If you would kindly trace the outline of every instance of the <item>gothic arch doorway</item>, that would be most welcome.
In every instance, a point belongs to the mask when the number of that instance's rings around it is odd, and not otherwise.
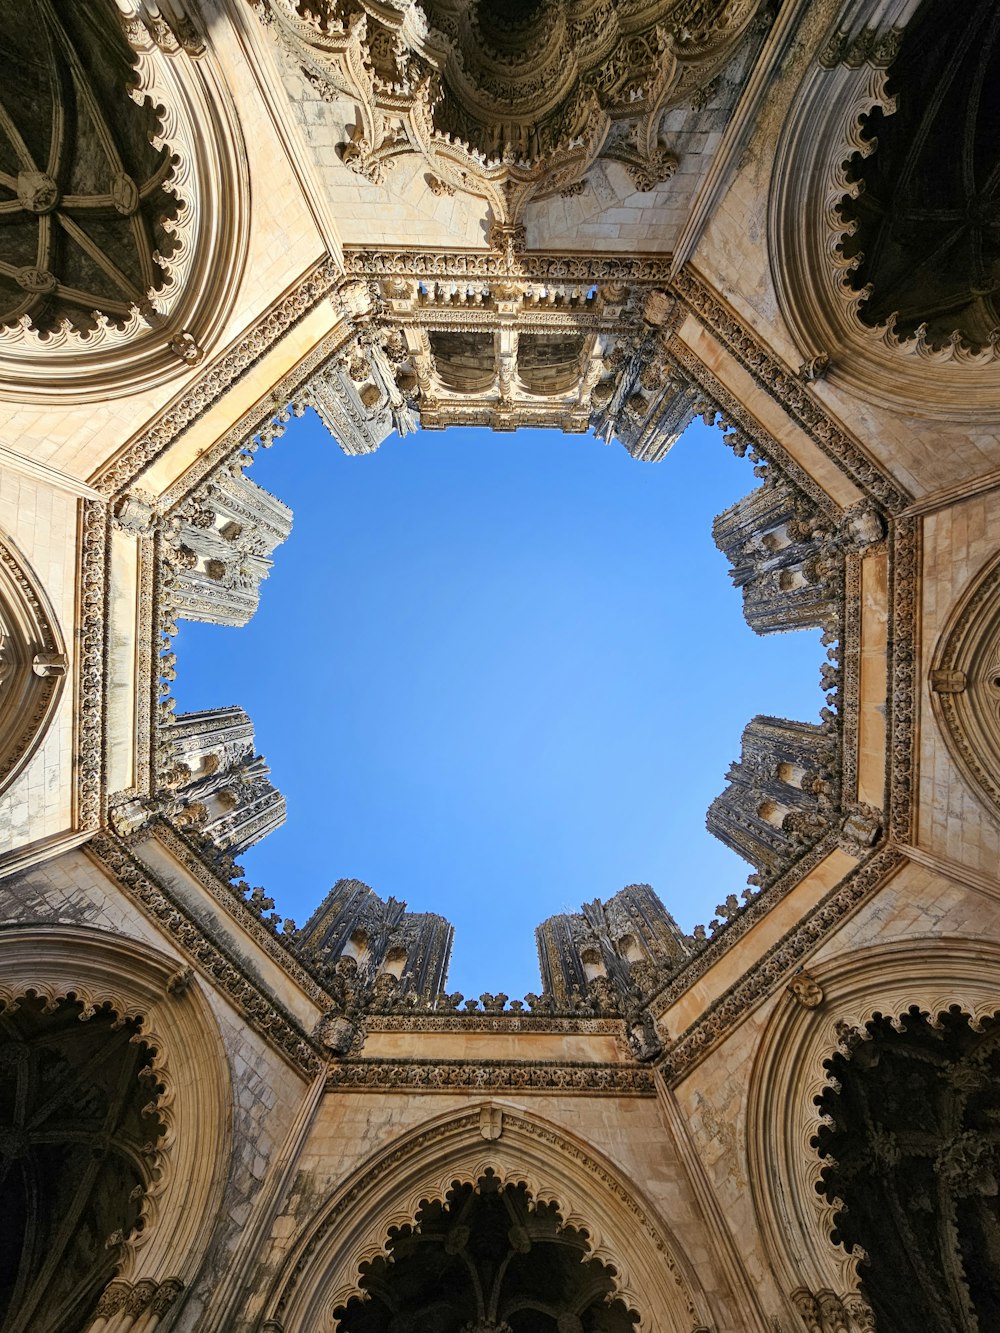
[[[564,1333],[596,1330],[595,1311],[617,1332],[687,1333],[710,1326],[715,1317],[697,1277],[668,1228],[615,1165],[577,1137],[515,1106],[484,1102],[427,1121],[362,1165],[304,1227],[287,1253],[258,1325],[263,1333],[363,1333],[370,1329],[359,1311],[371,1285],[381,1285],[387,1255],[421,1235],[416,1244],[447,1253],[447,1230],[467,1226],[466,1246],[494,1229],[493,1258],[485,1241],[487,1267],[519,1254],[516,1242],[564,1247],[566,1290],[560,1291],[554,1313],[536,1312],[546,1327]],[[492,1315],[486,1299],[484,1319],[475,1308],[467,1317],[475,1327],[518,1330],[517,1316],[532,1299],[530,1271],[515,1296],[504,1292],[502,1281]],[[519,1235],[517,1216],[531,1202],[538,1237]],[[450,1241],[457,1254],[463,1235],[459,1230]],[[496,1218],[510,1218],[502,1237]],[[590,1285],[575,1283],[583,1267]],[[473,1214],[471,1221],[458,1220],[464,1207]],[[499,1312],[506,1299],[510,1324]],[[471,1302],[476,1305],[475,1285],[470,1276]],[[484,1190],[490,1201],[485,1211],[480,1204]],[[459,1295],[451,1304],[457,1309],[466,1297]]]
[[[533,1200],[524,1183],[502,1185],[490,1171],[473,1183],[456,1184],[443,1200],[430,1200],[421,1207],[414,1226],[402,1228],[391,1236],[384,1255],[368,1265],[360,1279],[363,1297],[355,1296],[333,1313],[341,1333],[409,1333],[430,1326],[443,1333],[469,1329],[489,1333],[630,1333],[638,1316],[617,1297],[613,1268],[590,1256],[585,1232],[563,1226],[557,1205]]]
[[[143,942],[90,929],[32,926],[9,928],[0,937],[0,1174],[6,1165],[9,1191],[0,1194],[4,1224],[14,1223],[15,1246],[0,1262],[0,1318],[12,1333],[75,1333],[95,1327],[113,1333],[140,1316],[150,1332],[196,1278],[217,1223],[229,1163],[231,1100],[227,1061],[218,1027],[207,1000],[188,969]]]
[[[835,1243],[843,1203],[831,1193],[830,1160],[819,1153],[829,1135],[830,1058],[869,1043],[884,1020],[899,1029],[902,1015],[919,1013],[933,1025],[952,1010],[967,1015],[974,1030],[995,1014],[1000,976],[1000,948],[982,939],[976,942],[946,936],[914,937],[808,963],[813,988],[810,1004],[799,1003],[790,992],[780,999],[771,1015],[754,1062],[746,1103],[747,1145],[750,1184],[767,1260],[792,1318],[796,1312],[808,1321],[818,1311],[816,1327],[826,1327],[821,1318],[837,1316],[848,1330],[871,1328],[872,1312],[860,1289],[859,1265],[864,1253]]]

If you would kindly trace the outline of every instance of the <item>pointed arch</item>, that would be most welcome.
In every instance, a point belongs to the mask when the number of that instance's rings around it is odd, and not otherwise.
[[[490,1099],[427,1120],[359,1166],[298,1234],[277,1276],[258,1327],[269,1333],[334,1333],[333,1310],[361,1293],[359,1267],[383,1255],[392,1228],[414,1225],[423,1200],[443,1199],[456,1181],[473,1185],[489,1171],[503,1184],[524,1184],[534,1200],[558,1205],[563,1224],[587,1233],[590,1255],[614,1270],[617,1296],[639,1314],[638,1333],[689,1333],[712,1323],[707,1296],[674,1236],[638,1188],[606,1157],[576,1135],[516,1105]]]
[[[160,1089],[155,1108],[164,1131],[158,1143],[152,1180],[143,1207],[144,1227],[124,1243],[118,1270],[99,1303],[94,1326],[111,1332],[123,1308],[149,1306],[150,1331],[158,1318],[196,1278],[220,1213],[231,1148],[231,1095],[228,1065],[220,1031],[206,996],[188,968],[144,942],[98,930],[60,926],[9,926],[0,931],[0,1012],[16,1010],[20,997],[31,994],[45,1000],[47,1011],[69,997],[82,1004],[81,1021],[109,1008],[118,1020],[138,1022],[137,1036],[151,1052],[151,1071]]]
[[[985,939],[934,936],[912,936],[809,964],[809,978],[814,987],[810,1003],[803,1004],[787,993],[771,1015],[752,1068],[747,1098],[747,1149],[749,1182],[766,1258],[786,1299],[811,1293],[832,1295],[847,1306],[859,1299],[858,1254],[851,1254],[831,1240],[839,1203],[827,1201],[821,1178],[824,1162],[813,1143],[824,1120],[819,1101],[831,1078],[825,1063],[843,1044],[868,1037],[867,1025],[879,1014],[896,1022],[914,1007],[935,1022],[940,1014],[958,1009],[975,1025],[997,1012],[1000,992],[1000,945]]]

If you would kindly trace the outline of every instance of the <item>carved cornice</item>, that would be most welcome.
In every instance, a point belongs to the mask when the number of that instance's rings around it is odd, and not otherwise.
[[[778,879],[749,899],[745,906],[728,918],[724,923],[662,988],[651,993],[647,1002],[650,1012],[660,1017],[702,977],[744,936],[767,915],[776,904],[826,858],[836,845],[834,836],[830,834],[815,844]]]
[[[103,736],[108,685],[105,643],[107,636],[107,584],[109,577],[110,515],[104,502],[82,501],[81,506],[81,555],[79,633],[79,675],[77,705],[75,710],[76,750],[77,817],[83,827],[98,827],[105,797]]]
[[[390,1033],[406,1032],[411,1033],[472,1032],[505,1033],[529,1032],[535,1034],[586,1035],[610,1035],[625,1041],[624,1021],[618,1017],[592,1017],[576,1014],[565,1016],[531,1013],[516,1013],[486,1014],[474,1011],[460,1011],[456,1013],[417,1013],[410,1015],[390,1015],[372,1014],[365,1017],[364,1025],[367,1033],[379,1032]]]
[[[330,1004],[330,996],[295,958],[289,949],[264,926],[257,915],[247,905],[238,890],[212,870],[169,823],[160,820],[154,829],[156,838],[181,865],[187,873],[201,885],[211,897],[299,987],[321,1010]]]
[[[347,1060],[329,1067],[326,1086],[329,1090],[351,1088],[374,1088],[397,1091],[446,1091],[452,1089],[473,1089],[479,1091],[508,1091],[514,1093],[585,1093],[609,1096],[655,1096],[655,1080],[651,1070],[643,1066],[607,1063],[551,1062],[525,1060],[473,1061],[466,1059],[440,1060],[362,1059]]]
[[[339,273],[331,260],[318,265],[276,302],[226,351],[203,371],[195,382],[189,385],[151,425],[147,427],[91,478],[92,484],[104,495],[109,497],[134,485],[142,472],[185,430],[206,412],[321,300],[333,292]],[[276,402],[272,408],[271,415],[285,404]]]
[[[888,847],[870,858],[833,889],[814,910],[785,935],[668,1047],[661,1070],[670,1083],[680,1082],[703,1057],[760,1003],[777,990],[811,953],[906,862],[907,858],[895,848]]]
[[[174,942],[247,1021],[250,1027],[299,1072],[310,1078],[322,1069],[323,1057],[298,1021],[252,981],[238,960],[220,943],[210,939],[204,922],[196,922],[185,907],[147,866],[141,866],[114,835],[101,832],[87,846],[87,850],[152,921],[169,935]]]
[[[904,508],[910,497],[870,457],[849,433],[828,414],[808,389],[733,312],[689,266],[673,278],[673,289],[707,330],[729,351],[760,387],[764,389],[808,435],[825,456],[863,491],[891,513]]]
[[[603,281],[647,287],[664,287],[670,283],[671,258],[669,254],[594,255],[586,252],[557,252],[525,251],[509,256],[497,250],[432,250],[421,249],[371,250],[359,247],[347,247],[344,254],[345,273],[354,277],[375,278],[396,276],[419,281],[433,280],[498,279],[513,277],[538,283],[578,283],[586,286]]]
[[[915,727],[916,650],[918,623],[918,593],[920,520],[908,518],[895,521],[890,530],[890,551],[891,638],[888,648],[887,677],[888,701],[887,722],[887,804],[890,834],[900,844],[910,843],[915,811]]]

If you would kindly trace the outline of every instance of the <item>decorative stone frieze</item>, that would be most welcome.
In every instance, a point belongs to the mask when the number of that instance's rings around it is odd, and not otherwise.
[[[203,924],[193,920],[189,911],[148,867],[139,863],[129,849],[110,833],[102,832],[88,844],[88,850],[113,877],[139,908],[162,928],[197,968],[199,975],[209,977],[226,995],[246,1021],[294,1068],[307,1075],[315,1075],[322,1066],[319,1049],[313,1039],[273,996],[264,992],[256,980],[249,977],[244,961],[230,957],[231,947]]]

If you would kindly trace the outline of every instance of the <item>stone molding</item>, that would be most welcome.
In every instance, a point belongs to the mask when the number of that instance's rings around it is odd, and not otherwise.
[[[51,1006],[70,996],[82,1005],[81,1021],[108,1005],[120,1019],[141,1022],[140,1037],[151,1049],[153,1082],[163,1089],[156,1098],[156,1113],[167,1131],[156,1144],[150,1185],[143,1202],[143,1226],[125,1241],[117,1281],[126,1295],[140,1285],[152,1294],[166,1288],[176,1294],[195,1279],[218,1218],[226,1176],[225,1169],[205,1171],[204,1162],[228,1163],[231,1146],[231,1093],[228,1064],[220,1032],[205,994],[199,985],[177,984],[178,961],[141,941],[95,929],[48,924],[0,927],[0,1011],[16,1006],[18,997],[30,991]]]
[[[68,663],[66,649],[55,613],[39,581],[10,539],[0,535],[0,792],[9,786],[29,762],[42,740],[61,699]]]
[[[520,251],[511,257],[496,250],[431,250],[423,248],[372,250],[361,247],[344,247],[345,274],[364,280],[392,277],[408,278],[417,281],[440,280],[497,280],[514,277],[526,282],[589,285],[602,281],[656,288],[669,287],[672,271],[671,255],[645,254],[594,256],[573,252]]]
[[[501,1102],[488,1102],[430,1119],[384,1148],[349,1177],[297,1233],[269,1292],[256,1327],[282,1333],[302,1333],[317,1326],[320,1317],[359,1293],[359,1267],[382,1255],[391,1228],[412,1225],[424,1199],[444,1198],[455,1179],[474,1183],[489,1170],[501,1182],[523,1182],[536,1200],[557,1203],[565,1225],[586,1230],[592,1255],[615,1268],[619,1296],[639,1314],[638,1330],[650,1333],[654,1310],[662,1333],[686,1333],[711,1326],[708,1301],[681,1247],[654,1209],[614,1165],[582,1139],[518,1107]],[[490,1139],[483,1135],[483,1113],[491,1113]]]
[[[322,1067],[323,1059],[306,1032],[272,997],[265,994],[221,943],[211,940],[203,923],[197,923],[148,867],[141,866],[114,835],[101,832],[85,848],[155,924],[167,933],[188,958],[203,972],[246,1020],[251,1028],[304,1077],[313,1077]]]
[[[329,996],[280,940],[261,921],[259,916],[248,906],[238,890],[208,866],[182,836],[168,823],[160,821],[152,831],[156,839],[184,869],[228,915],[232,917],[277,966],[281,968],[306,996],[322,1009],[329,1005]],[[135,856],[142,858],[142,844],[133,849]]]
[[[327,259],[314,267],[282,297],[270,306],[238,339],[176,396],[162,413],[91,478],[92,484],[107,498],[122,493],[137,483],[143,471],[172,444],[177,437],[203,415],[321,300],[333,291],[338,269]],[[280,384],[268,415],[273,415],[283,407]],[[186,495],[192,487],[187,483],[183,488]],[[240,443],[250,432],[244,428]],[[239,445],[232,445],[226,452],[234,452]]]
[[[706,330],[718,339],[761,388],[765,390],[805,432],[827,458],[866,494],[891,513],[903,508],[910,498],[823,406],[805,384],[782,363],[691,267],[687,266],[673,278],[673,290],[695,315]]]
[[[934,650],[929,680],[932,707],[953,760],[977,797],[994,818],[1000,818],[1000,557],[994,556],[972,578],[956,605]]]
[[[0,369],[9,397],[25,402],[51,402],[54,395],[80,402],[104,399],[110,394],[147,389],[182,375],[201,359],[225,328],[244,274],[249,231],[250,198],[246,155],[239,121],[222,69],[177,0],[170,10],[181,18],[172,29],[152,0],[121,0],[119,18],[134,61],[134,82],[126,94],[141,104],[148,98],[160,113],[154,147],[167,146],[174,160],[167,184],[181,203],[173,230],[180,247],[165,263],[170,280],[161,291],[151,293],[142,312],[136,305],[122,329],[101,316],[95,329],[84,337],[64,322],[56,332],[40,337],[26,320],[0,331]]]
[[[997,1013],[1000,976],[1000,946],[980,938],[972,941],[934,935],[907,938],[810,962],[810,972],[824,994],[820,1007],[805,1008],[788,995],[774,1006],[759,1042],[748,1086],[746,1112],[749,1182],[767,1259],[781,1289],[791,1294],[800,1289],[837,1292],[848,1309],[858,1288],[858,1253],[851,1255],[830,1240],[840,1202],[829,1203],[819,1190],[823,1162],[812,1145],[822,1123],[817,1102],[830,1078],[824,1063],[832,1053],[865,1039],[865,1027],[877,1014],[899,1017],[915,1006],[932,1020],[956,1006],[976,1024]],[[776,1117],[767,1110],[778,1104],[786,1109],[786,1116]]]
[[[81,531],[80,605],[78,639],[79,647],[79,668],[78,701],[74,717],[75,724],[76,772],[78,821],[84,827],[98,827],[102,818],[107,794],[104,773],[105,722],[108,689],[105,649],[108,627],[108,584],[110,577],[110,520],[106,504],[98,501],[84,501],[81,505],[80,527]],[[139,644],[140,666],[145,645]]]
[[[887,674],[888,700],[887,723],[886,804],[889,834],[901,845],[910,842],[916,811],[916,795],[914,786],[916,715],[916,682],[920,522],[912,518],[897,520],[891,527],[889,537],[890,618],[892,633],[888,651]]]
[[[786,981],[832,932],[836,929],[906,863],[907,857],[890,846],[870,858],[830,890],[823,900],[700,1015],[666,1050],[661,1071],[671,1084],[680,1082],[713,1047]]]
[[[618,1017],[590,1017],[573,1014],[564,1016],[530,1012],[490,1014],[474,1011],[459,1011],[455,1013],[421,1012],[411,1016],[391,1014],[368,1014],[365,1019],[366,1033],[433,1032],[467,1033],[472,1032],[504,1033],[525,1032],[551,1034],[611,1035],[625,1042],[624,1020]]]
[[[851,10],[849,27],[836,26],[816,54],[796,94],[778,142],[768,206],[768,231],[771,274],[782,318],[805,362],[822,352],[829,358],[828,378],[862,400],[940,420],[993,423],[1000,384],[1000,342],[974,353],[958,339],[935,349],[921,335],[906,339],[896,335],[891,320],[874,330],[863,323],[857,311],[865,293],[853,291],[846,279],[858,261],[844,256],[841,245],[848,227],[840,213],[840,201],[860,190],[847,171],[852,155],[869,156],[876,145],[863,135],[863,119],[874,106],[891,113],[896,103],[887,90],[888,70],[914,7],[912,0],[863,0]]]

